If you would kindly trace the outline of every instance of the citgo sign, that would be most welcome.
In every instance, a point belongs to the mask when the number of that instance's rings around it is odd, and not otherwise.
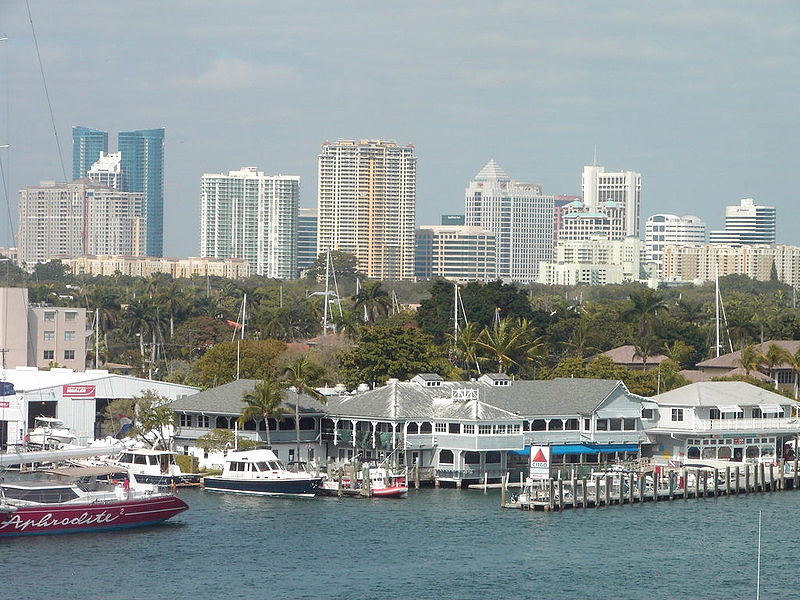
[[[531,479],[548,479],[550,476],[550,446],[530,446],[530,453],[531,458],[530,469],[530,475]]]

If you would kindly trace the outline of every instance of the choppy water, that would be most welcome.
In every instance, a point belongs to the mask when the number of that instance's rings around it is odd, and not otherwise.
[[[257,498],[189,490],[180,493],[192,508],[163,526],[118,533],[48,536],[0,540],[0,599],[176,598],[213,599],[292,598],[551,598],[566,599],[755,598],[758,509],[763,511],[761,598],[800,599],[800,585],[795,566],[798,546],[800,492],[791,492],[549,513],[499,510],[499,493],[444,489],[411,491],[408,500],[319,498],[308,500]]]

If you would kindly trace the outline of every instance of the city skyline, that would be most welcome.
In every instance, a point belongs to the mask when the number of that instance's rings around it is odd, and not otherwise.
[[[199,220],[198,178],[205,172],[257,163],[266,171],[298,174],[302,183],[301,207],[315,206],[316,155],[323,140],[360,137],[415,144],[419,160],[417,225],[437,223],[439,214],[461,212],[463,185],[491,156],[520,179],[541,185],[548,194],[579,194],[581,168],[596,159],[609,170],[630,169],[643,174],[642,217],[657,213],[697,214],[713,229],[722,228],[724,207],[746,197],[777,208],[782,216],[777,241],[797,244],[798,218],[791,209],[792,172],[800,156],[792,142],[800,95],[797,58],[797,4],[781,3],[766,11],[709,1],[702,8],[679,2],[669,11],[631,10],[633,2],[610,2],[600,14],[583,1],[565,7],[535,2],[505,2],[488,13],[483,5],[372,6],[367,12],[321,4],[260,11],[238,1],[224,5],[151,4],[160,19],[149,18],[148,3],[118,7],[89,3],[79,12],[53,1],[31,6],[67,174],[69,127],[83,123],[113,132],[150,124],[170,130],[165,180],[165,254],[195,255]],[[7,41],[0,43],[7,67],[6,87],[12,119],[0,118],[0,149],[13,213],[15,191],[43,180],[63,179],[24,5],[7,6]],[[372,57],[337,42],[352,34],[383,49]],[[103,94],[73,93],[93,87],[98,71],[104,75]],[[277,19],[285,26],[266,39],[256,33]],[[78,38],[74,33],[95,24],[96,36]],[[533,23],[546,24],[536,39],[526,34]],[[104,26],[110,21],[127,23],[123,29]],[[403,54],[388,52],[403,40]],[[373,24],[395,22],[391,31]],[[8,244],[8,226],[0,236]]]

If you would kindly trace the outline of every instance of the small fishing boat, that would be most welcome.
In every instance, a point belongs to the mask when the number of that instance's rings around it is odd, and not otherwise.
[[[355,477],[352,476],[352,467],[349,474],[346,468],[337,475],[330,476],[321,483],[319,491],[320,495],[337,496],[391,498],[401,498],[406,496],[408,492],[406,473],[398,474],[392,473],[389,469],[382,467],[368,467],[361,470],[356,470]],[[364,486],[365,472],[368,485]]]
[[[118,467],[76,467],[55,469],[45,472],[48,479],[40,479],[41,473],[36,473],[37,479],[24,479],[0,484],[0,538],[15,536],[108,531],[145,526],[160,523],[189,508],[185,502],[173,494],[160,491],[158,487],[137,482],[134,476],[122,473]],[[120,476],[101,482],[99,476]]]
[[[200,484],[201,474],[184,473],[174,460],[177,453],[169,451],[149,449],[126,449],[117,458],[109,460],[109,464],[122,467],[134,474],[137,480],[142,483],[164,486],[174,486],[179,487],[196,486]]]
[[[77,439],[75,435],[67,428],[62,420],[49,417],[40,416],[35,418],[34,423],[34,428],[25,436],[25,440],[28,444],[45,448],[58,448],[68,444],[73,444]]]
[[[229,492],[258,495],[312,497],[316,494],[323,476],[302,472],[292,472],[285,467],[271,449],[257,449],[241,451],[231,451],[226,456],[222,475],[205,476],[201,481],[206,490],[211,491]]]

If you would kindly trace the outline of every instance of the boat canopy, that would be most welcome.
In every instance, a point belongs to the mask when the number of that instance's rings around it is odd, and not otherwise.
[[[777,414],[785,412],[779,405],[775,404],[759,404],[758,406],[761,412],[765,414]]]
[[[53,469],[49,469],[45,471],[46,473],[63,476],[77,478],[128,472],[124,467],[116,467],[107,465],[102,466],[88,467],[65,467]]]
[[[724,405],[720,404],[715,406],[722,414],[731,413],[743,413],[743,410],[737,405]]]
[[[550,447],[551,455],[555,456],[571,454],[594,454],[618,452],[639,452],[639,446],[635,444],[567,444],[565,445],[555,445]],[[522,455],[526,456],[530,454],[530,447],[528,446],[521,450],[512,450],[508,452],[511,454]]]

